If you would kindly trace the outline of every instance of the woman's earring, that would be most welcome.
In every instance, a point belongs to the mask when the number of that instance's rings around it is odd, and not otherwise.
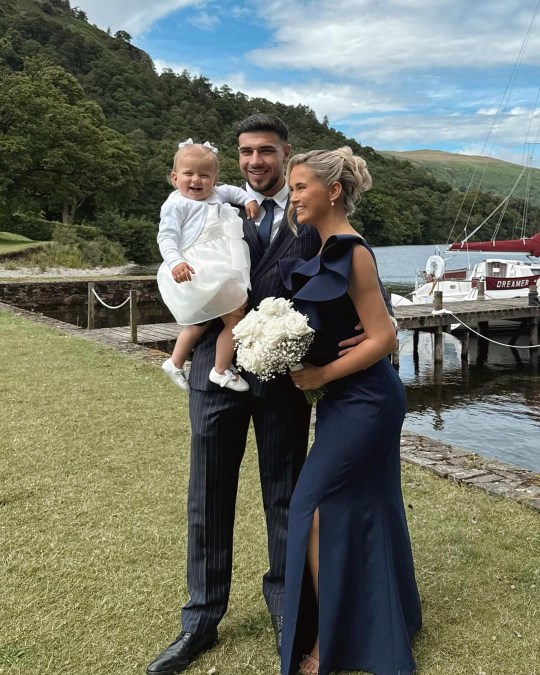
[[[331,200],[330,203],[333,208],[334,206],[334,200]]]

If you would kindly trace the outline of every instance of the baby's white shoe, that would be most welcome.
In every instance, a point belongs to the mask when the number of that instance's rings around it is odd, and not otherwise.
[[[219,385],[222,387],[226,387],[239,392],[243,392],[249,390],[249,385],[239,374],[234,374],[231,370],[227,370],[222,374],[218,373],[215,368],[212,368],[209,377],[210,381]]]
[[[173,363],[171,357],[162,364],[162,368],[167,375],[171,380],[171,381],[184,391],[189,392],[190,388],[188,380],[185,374],[184,369],[178,368]]]

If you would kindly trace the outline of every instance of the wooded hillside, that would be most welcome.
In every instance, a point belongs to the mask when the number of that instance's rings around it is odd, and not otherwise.
[[[492,193],[501,197],[505,197],[513,191],[513,196],[523,199],[527,199],[534,206],[540,206],[540,170],[529,166],[525,171],[525,175],[521,176],[524,167],[520,165],[492,157],[471,155],[430,150],[417,150],[413,151],[381,151],[382,155],[410,162],[414,165],[424,168],[437,179],[448,183],[454,188],[463,193],[468,190],[480,188],[483,192]]]

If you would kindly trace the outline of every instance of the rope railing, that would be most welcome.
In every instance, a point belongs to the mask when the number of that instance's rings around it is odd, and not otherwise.
[[[130,300],[130,296],[127,297],[125,301],[118,305],[114,306],[107,304],[98,294],[93,287],[92,289],[91,289],[96,299],[105,307],[109,309],[114,310],[119,309],[126,305]]]
[[[137,345],[138,341],[137,331],[138,323],[137,290],[130,290],[128,298],[120,304],[115,306],[107,304],[98,294],[95,289],[95,284],[91,282],[88,285],[88,304],[87,329],[94,329],[95,319],[95,300],[97,299],[101,305],[111,310],[118,310],[130,302],[130,322],[131,342]]]
[[[439,310],[432,310],[432,315],[448,315],[452,316],[455,320],[465,328],[476,335],[487,341],[497,345],[507,347],[513,349],[535,349],[540,348],[540,344],[529,345],[523,346],[499,342],[492,339],[475,330],[469,326],[460,319],[454,313],[449,310],[445,309],[441,309]]]

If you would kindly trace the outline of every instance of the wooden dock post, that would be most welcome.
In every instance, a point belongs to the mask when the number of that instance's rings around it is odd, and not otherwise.
[[[443,360],[443,326],[436,326],[434,333],[434,360],[435,364],[442,364]],[[443,309],[443,295],[442,291],[435,291],[433,301],[433,309],[437,311]]]
[[[393,352],[391,356],[391,360],[392,364],[396,370],[399,370],[399,360],[400,356],[399,349],[399,338],[396,338],[396,348],[394,352]]]
[[[135,344],[138,342],[137,335],[138,316],[137,299],[137,290],[130,290],[130,322],[131,342]]]
[[[436,326],[434,334],[434,358],[435,364],[442,364],[443,360],[443,330],[442,326]]]
[[[529,343],[531,346],[540,344],[540,320],[537,316],[531,319],[530,337],[530,341]],[[531,351],[530,360],[533,367],[534,372],[538,371],[539,361],[539,350],[537,347],[530,350]]]
[[[88,286],[87,319],[87,329],[94,329],[95,321],[95,297],[94,292],[95,284],[89,281]]]
[[[477,297],[478,300],[485,300],[485,282],[484,280],[480,280],[479,279],[477,288],[478,292]]]
[[[467,329],[462,337],[461,344],[461,358],[464,362],[468,360],[470,340],[470,333]]]
[[[419,338],[420,330],[413,330],[413,360],[415,373],[417,373],[419,369]]]
[[[532,284],[528,290],[528,305],[533,306],[540,305],[539,295],[538,288],[536,284]]]
[[[478,324],[478,331],[480,335],[477,342],[477,363],[482,364],[486,362],[488,358],[489,350],[489,341],[487,337],[489,329],[489,321],[479,321]]]

